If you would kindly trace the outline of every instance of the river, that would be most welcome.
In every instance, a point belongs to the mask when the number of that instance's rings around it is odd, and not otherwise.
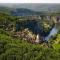
[[[51,37],[52,35],[53,37],[56,33],[57,35],[58,29],[54,26],[48,35],[49,36],[44,37],[46,38],[44,39],[48,41]]]

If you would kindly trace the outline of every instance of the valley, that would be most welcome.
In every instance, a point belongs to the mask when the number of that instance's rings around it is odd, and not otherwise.
[[[58,9],[59,8],[59,4],[57,8],[56,5],[48,5],[48,7],[46,7],[46,5],[45,4],[45,8],[41,7],[36,10],[33,10],[37,8],[35,6],[35,8],[31,6],[28,3],[28,6],[24,6],[23,4],[23,7],[21,8],[18,8],[18,6],[13,8],[14,7],[5,7],[1,6],[3,7],[0,6],[0,60],[60,60],[60,13]],[[30,6],[30,10],[29,8],[22,8],[24,7],[27,7]],[[49,7],[51,6],[51,10],[47,9]],[[37,4],[36,6],[38,6]],[[40,8],[40,12],[39,10]],[[46,10],[43,10],[44,9]]]

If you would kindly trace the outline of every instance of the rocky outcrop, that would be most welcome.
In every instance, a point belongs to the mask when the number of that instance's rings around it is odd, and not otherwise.
[[[41,36],[38,34],[37,35],[32,32],[27,28],[21,31],[17,32],[16,31],[13,35],[13,37],[18,37],[23,40],[26,40],[28,42],[35,43],[39,43],[43,40],[39,37]]]

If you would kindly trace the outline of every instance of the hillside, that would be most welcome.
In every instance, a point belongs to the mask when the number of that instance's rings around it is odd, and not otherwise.
[[[41,12],[37,12],[29,9],[23,8],[12,8],[4,7],[0,7],[0,12],[3,12],[9,14],[13,16],[27,16],[34,15],[38,15],[43,14]]]
[[[29,9],[21,8],[15,8],[17,9],[13,9],[11,12],[12,15],[19,16],[25,16],[36,15],[42,14],[42,13],[34,11]]]

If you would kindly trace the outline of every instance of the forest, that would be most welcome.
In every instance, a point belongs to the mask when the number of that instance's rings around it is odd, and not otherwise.
[[[34,15],[35,14],[34,12],[33,15],[32,15],[26,16],[20,16],[12,15],[8,12],[4,11],[5,12],[0,12],[0,60],[60,60],[60,14],[57,13],[57,14],[50,13],[45,15],[42,14],[43,15],[39,15],[41,13],[39,13],[38,15],[38,12],[36,13],[37,15]]]

